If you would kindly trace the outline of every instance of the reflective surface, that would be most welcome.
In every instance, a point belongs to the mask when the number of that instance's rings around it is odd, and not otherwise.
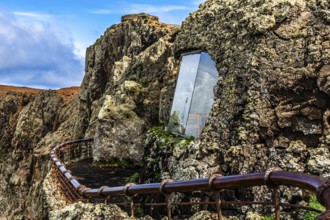
[[[182,56],[181,65],[171,112],[169,123],[169,129],[176,133],[184,135],[198,137],[205,125],[206,119],[214,101],[214,94],[213,90],[218,78],[218,73],[215,66],[215,63],[207,53],[201,52],[203,53],[184,55]]]

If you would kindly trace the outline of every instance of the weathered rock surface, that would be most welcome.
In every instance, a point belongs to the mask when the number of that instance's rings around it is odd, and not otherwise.
[[[329,10],[329,3],[325,1],[297,1],[293,0],[279,1],[214,1],[210,0],[201,5],[200,9],[189,16],[184,22],[182,28],[175,42],[175,49],[177,54],[197,48],[208,51],[217,64],[219,79],[216,89],[215,103],[201,138],[199,150],[192,155],[204,155],[202,161],[207,161],[211,154],[215,154],[218,159],[212,166],[218,166],[220,171],[226,174],[244,173],[262,171],[268,167],[279,166],[286,170],[309,172],[319,175],[330,176],[329,165],[329,147],[326,142],[329,131],[328,121],[329,101],[329,95],[327,91],[329,81],[327,69],[330,61],[328,54],[327,44],[330,36],[330,30],[328,22],[319,12]],[[318,161],[326,166],[316,165]],[[219,150],[214,152],[215,145]]]
[[[173,41],[179,27],[160,23],[156,17],[145,14],[123,16],[123,22],[108,29],[92,46],[87,49],[86,60],[86,73],[81,86],[78,121],[76,125],[76,137],[95,136],[94,160],[99,162],[111,160],[112,158],[137,162],[141,162],[143,156],[144,142],[146,130],[159,122],[160,101],[159,97],[165,94],[167,81],[175,76],[177,62],[173,56]]]
[[[0,97],[0,191],[0,216],[31,219],[43,217],[65,219],[68,215],[78,218],[106,218],[108,212],[122,213],[114,207],[99,206],[97,214],[93,205],[76,204],[68,207],[60,207],[56,213],[43,206],[46,195],[40,189],[44,178],[48,172],[48,154],[51,147],[62,140],[84,137],[95,137],[94,161],[107,162],[116,159],[145,164],[144,181],[158,181],[165,178],[177,180],[207,177],[217,171],[225,175],[263,171],[270,167],[280,167],[285,170],[305,172],[330,177],[330,53],[329,2],[325,0],[271,0],[229,1],[208,0],[185,20],[181,29],[177,26],[161,24],[156,17],[145,14],[124,16],[121,23],[111,27],[86,52],[86,72],[78,98],[53,91],[43,91],[37,94],[21,93],[17,94],[11,93]],[[201,136],[194,141],[170,137],[149,128],[160,124],[167,125],[179,64],[179,56],[184,52],[190,52],[196,50],[203,50],[208,52],[216,63],[220,75],[215,91],[215,102]],[[257,199],[266,197],[270,194],[260,189],[252,189],[251,195],[247,192],[234,194],[236,199],[243,199],[253,195]],[[290,201],[297,202],[304,195],[298,190],[284,190],[282,194]],[[257,217],[247,209],[241,209],[242,216]],[[208,218],[209,213],[196,213],[196,218]]]
[[[215,213],[211,213],[207,211],[200,211],[202,212],[198,212],[188,219],[189,220],[210,220],[217,219],[217,215]],[[224,217],[221,219],[226,220],[238,220],[238,218],[234,217]]]
[[[53,213],[49,219],[57,220],[58,219],[93,219],[98,220],[107,219],[112,220],[110,219],[117,220],[125,220],[130,219],[129,216],[115,205],[111,205],[97,204],[97,205],[79,202],[79,203],[72,204],[64,208]]]
[[[0,97],[0,120],[2,128],[0,132],[1,136],[0,149],[0,200],[2,205],[0,207],[0,217],[4,216],[19,219],[23,217],[31,219],[41,218],[43,198],[40,188],[44,178],[48,172],[49,168],[48,161],[49,150],[57,143],[62,141],[72,136],[72,127],[75,120],[74,116],[78,106],[77,97],[79,90],[77,87],[70,89],[54,91],[23,92],[19,89],[5,94]]]
[[[170,156],[174,161],[168,163],[168,167],[176,167],[170,172],[165,171],[168,178],[181,179],[208,177],[211,172],[217,171],[226,175],[264,171],[270,167],[279,167],[284,170],[305,172],[330,177],[329,126],[329,110],[330,106],[329,85],[329,53],[328,44],[330,37],[329,21],[325,14],[329,13],[329,1],[314,1],[291,0],[277,1],[269,0],[238,1],[224,1],[210,0],[200,6],[199,10],[191,14],[184,22],[175,42],[175,53],[177,57],[184,52],[199,49],[207,51],[216,62],[219,73],[219,78],[215,91],[215,102],[201,137],[178,158]],[[283,194],[288,198],[301,198],[301,191],[287,191]],[[264,198],[263,194],[256,190],[252,192],[257,197]]]
[[[127,213],[123,212],[118,206],[114,205],[96,204],[84,203],[80,202],[73,204],[67,205],[63,197],[60,193],[56,191],[56,188],[53,183],[55,181],[49,173],[46,177],[42,185],[43,189],[43,194],[45,202],[43,203],[44,209],[44,214],[43,218],[52,220],[65,219],[117,219],[119,220],[130,219]]]

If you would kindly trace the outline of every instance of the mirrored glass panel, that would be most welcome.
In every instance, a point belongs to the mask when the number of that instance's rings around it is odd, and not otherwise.
[[[184,134],[188,118],[189,110],[191,103],[194,85],[195,84],[198,68],[200,58],[200,54],[193,54],[191,55],[183,56],[181,60],[180,70],[178,78],[174,97],[171,112],[169,123],[169,129],[176,133]]]
[[[215,63],[207,53],[201,52],[203,53],[183,55],[182,57],[179,75],[178,79],[169,122],[169,127],[173,132],[188,136],[192,136],[196,137],[199,136],[203,129],[210,110],[214,101],[214,93],[213,89],[217,82],[218,77],[218,73],[216,69]]]

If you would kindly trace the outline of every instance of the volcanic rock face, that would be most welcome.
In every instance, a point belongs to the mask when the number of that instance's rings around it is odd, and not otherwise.
[[[167,96],[171,89],[167,89],[167,85],[172,86],[175,80],[177,63],[173,55],[173,40],[180,27],[160,23],[157,17],[144,14],[125,16],[123,23],[110,27],[96,43],[87,50],[86,67],[86,73],[79,97],[77,97],[77,90],[41,91],[14,88],[8,89],[15,91],[6,94],[1,86],[0,99],[0,121],[2,128],[0,132],[0,202],[0,217],[39,219],[47,217],[54,207],[44,209],[46,197],[41,188],[44,179],[49,170],[49,151],[56,144],[75,137],[95,137],[95,161],[108,161],[114,158],[135,161],[142,161],[145,136],[147,129],[160,121],[168,114],[171,96]]]
[[[112,204],[106,205],[102,203],[96,205],[89,203],[84,203],[80,202],[68,205],[67,206],[65,200],[61,200],[59,193],[54,186],[54,181],[56,181],[52,176],[50,172],[43,181],[42,189],[44,194],[45,200],[43,204],[44,207],[43,212],[43,219],[57,220],[60,219],[116,219],[120,220],[129,219],[129,216],[124,212],[117,206]]]
[[[177,26],[161,24],[156,17],[144,14],[124,16],[121,23],[111,27],[86,52],[86,71],[79,97],[55,91],[42,91],[36,95],[28,93],[10,94],[0,97],[0,190],[0,216],[35,218],[47,217],[48,213],[43,212],[42,206],[45,195],[39,190],[44,178],[49,170],[48,153],[55,143],[70,139],[85,137],[95,137],[94,152],[94,161],[106,162],[116,159],[131,161],[137,163],[143,161],[146,166],[147,181],[154,181],[153,172],[157,171],[158,179],[171,178],[175,180],[208,177],[215,172],[221,172],[225,175],[263,171],[269,167],[278,166],[285,170],[300,171],[330,177],[330,33],[329,2],[325,0],[306,1],[302,0],[271,0],[229,1],[209,0],[185,20],[181,30]],[[216,63],[220,78],[215,88],[215,102],[201,136],[194,141],[177,139],[167,134],[162,139],[159,131],[153,129],[146,135],[148,129],[161,123],[167,125],[179,64],[179,56],[184,52],[190,52],[196,50],[203,50],[208,52]],[[79,204],[52,214],[62,219],[68,213],[80,216],[73,208],[93,211],[91,207]],[[256,197],[264,197],[259,191],[255,191]]]
[[[71,136],[73,123],[76,117],[72,117],[78,109],[77,96],[78,88],[56,91],[48,91],[28,92],[21,92],[18,88],[18,92],[10,92],[0,97],[0,121],[2,128],[0,132],[1,141],[0,146],[0,201],[2,205],[0,207],[0,217],[5,216],[12,218],[23,218],[36,219],[41,217],[43,198],[40,188],[44,178],[49,170],[48,162],[49,160],[48,155],[50,150],[55,144],[64,140]]]
[[[108,161],[114,158],[117,159],[138,162],[142,160],[146,130],[155,124],[159,123],[159,111],[164,112],[160,107],[160,97],[166,95],[166,83],[175,76],[177,64],[173,57],[173,40],[179,28],[175,26],[160,23],[156,17],[145,14],[123,16],[123,22],[108,29],[92,46],[87,49],[86,60],[86,73],[81,88],[79,110],[79,117],[75,131],[76,137],[90,136],[95,138],[94,161]],[[167,115],[168,106],[164,105],[165,111]]]
[[[211,171],[219,171],[227,175],[263,171],[274,166],[290,171],[300,171],[330,177],[329,126],[330,97],[329,93],[330,55],[329,42],[330,38],[329,15],[329,1],[321,0],[312,1],[294,0],[278,0],[226,1],[210,0],[200,6],[199,10],[193,13],[184,21],[182,28],[175,41],[176,58],[183,52],[199,49],[207,51],[216,62],[219,73],[219,79],[215,91],[215,102],[200,139],[178,158],[173,157],[173,162],[168,164],[173,170],[169,177],[184,179],[209,176]]]
[[[259,171],[264,171],[267,167],[278,166],[286,170],[309,172],[314,174],[326,176],[330,176],[329,131],[329,110],[330,106],[329,85],[329,67],[330,61],[329,50],[330,31],[329,22],[325,14],[329,13],[329,1],[298,1],[294,0],[276,1],[261,0],[245,1],[210,1],[203,3],[198,11],[193,13],[185,20],[181,30],[175,42],[175,49],[177,54],[198,48],[208,51],[217,64],[219,79],[215,92],[216,96],[215,103],[201,138],[199,154],[203,154],[206,159],[214,152],[214,145],[219,147],[215,153],[219,159],[219,170],[226,174],[245,173]]]

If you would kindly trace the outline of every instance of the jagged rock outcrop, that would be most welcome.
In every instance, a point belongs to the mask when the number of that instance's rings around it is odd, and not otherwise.
[[[0,132],[1,141],[0,146],[1,157],[0,164],[0,200],[2,205],[0,207],[0,217],[6,217],[18,219],[23,217],[31,219],[39,219],[42,212],[42,205],[44,199],[40,188],[45,177],[49,170],[49,151],[55,144],[68,138],[72,135],[76,112],[78,108],[77,96],[79,91],[78,87],[71,89],[53,91],[21,92],[19,88],[17,92],[10,92],[0,97],[0,120],[2,128]]]
[[[44,196],[45,200],[43,204],[43,218],[52,220],[65,219],[116,219],[121,220],[130,219],[126,212],[123,212],[119,207],[115,205],[96,204],[77,202],[79,203],[69,204],[67,205],[60,192],[56,191],[56,187],[54,187],[54,183],[56,180],[52,176],[50,172],[43,181],[42,188],[42,192]]]
[[[218,171],[226,175],[264,171],[270,167],[279,167],[285,170],[298,171],[330,177],[329,124],[330,97],[328,89],[329,85],[329,48],[330,32],[328,15],[329,11],[329,2],[324,0],[310,1],[296,0],[272,1],[264,0],[242,1],[225,1],[209,0],[183,22],[182,28],[175,40],[175,53],[177,58],[181,53],[198,49],[207,51],[216,62],[219,75],[219,79],[215,91],[215,102],[201,137],[177,158],[173,155],[169,155],[167,167],[172,167],[169,177],[176,179],[180,178],[189,179],[209,176],[211,172]],[[286,191],[285,193],[289,201],[297,202],[302,194],[298,192]],[[257,197],[263,198],[265,193],[257,190],[252,193]]]
[[[195,155],[201,154],[206,158],[213,154],[217,145],[216,155],[218,159],[213,166],[219,166],[219,170],[226,174],[243,173],[258,171],[273,166],[279,166],[286,170],[291,170],[309,172],[319,175],[330,176],[329,163],[328,136],[329,130],[328,113],[330,105],[330,99],[327,89],[329,81],[327,69],[330,61],[328,44],[330,33],[328,20],[322,15],[329,12],[329,3],[325,1],[297,1],[293,0],[279,1],[214,1],[210,0],[201,5],[200,9],[189,16],[184,22],[182,28],[175,42],[175,49],[177,54],[197,48],[208,51],[217,64],[219,79],[216,89],[216,97],[210,117],[202,135],[199,150]]]
[[[156,17],[145,14],[123,16],[122,23],[111,26],[86,52],[86,73],[82,83],[79,98],[54,91],[43,91],[37,94],[9,94],[0,97],[0,123],[3,128],[0,132],[0,203],[0,215],[19,218],[35,218],[50,217],[49,207],[44,207],[45,193],[40,191],[43,180],[49,170],[48,153],[55,143],[68,139],[87,137],[95,137],[94,150],[94,162],[108,162],[116,159],[145,164],[144,180],[149,181],[166,178],[177,180],[207,177],[217,171],[225,175],[263,171],[269,167],[277,166],[285,170],[300,171],[330,177],[330,37],[329,1],[323,0],[273,0],[229,1],[208,0],[185,20],[181,29],[177,26],[162,24]],[[179,56],[183,53],[202,49],[208,52],[216,63],[219,74],[218,82],[215,88],[215,102],[201,136],[193,141],[165,136],[150,127],[161,124],[167,125],[179,64]],[[68,214],[83,219],[80,209],[85,211],[85,217],[94,212],[92,205],[75,204],[52,213],[53,218],[64,218]],[[257,198],[269,196],[264,191],[252,189],[252,193],[237,193],[233,196],[240,199],[253,195]],[[301,199],[301,192],[283,191],[290,201]],[[196,213],[197,218],[204,214],[208,218],[209,213]],[[243,209],[240,214],[248,214],[248,209]],[[107,208],[101,207],[104,212],[108,212]]]
[[[173,40],[179,29],[177,26],[162,24],[156,17],[145,14],[125,15],[122,23],[110,27],[92,46],[87,49],[86,58],[86,73],[81,88],[79,109],[79,119],[76,125],[76,137],[90,136],[95,137],[94,160],[100,162],[115,159],[142,162],[145,136],[147,129],[159,122],[160,97],[166,94],[166,85],[176,71],[177,63],[173,56]]]

